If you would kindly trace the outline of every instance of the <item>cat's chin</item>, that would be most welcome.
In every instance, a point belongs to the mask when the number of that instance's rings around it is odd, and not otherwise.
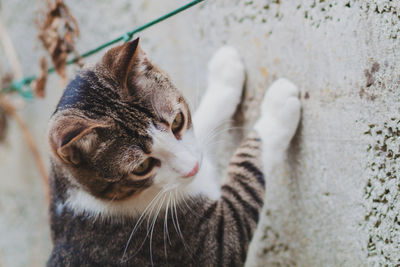
[[[221,193],[219,184],[215,178],[215,167],[206,159],[204,159],[196,175],[189,178],[183,179],[181,183],[160,186],[156,184],[124,200],[113,201],[96,198],[86,191],[77,187],[70,188],[67,193],[68,197],[65,203],[56,203],[56,213],[60,214],[65,208],[71,210],[77,215],[85,215],[89,217],[100,217],[113,219],[127,217],[137,217],[143,214],[153,214],[161,209],[165,209],[168,204],[179,204],[187,198],[207,197],[211,199],[216,200],[220,197]]]

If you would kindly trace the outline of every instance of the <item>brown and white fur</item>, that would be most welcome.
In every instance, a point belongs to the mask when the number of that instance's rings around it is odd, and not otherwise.
[[[50,210],[52,235],[54,247],[47,266],[240,266],[244,264],[249,243],[255,230],[263,203],[265,186],[264,177],[281,160],[296,130],[300,116],[300,103],[296,86],[284,79],[277,80],[268,90],[262,103],[260,117],[249,136],[245,138],[231,159],[222,186],[218,182],[216,168],[207,153],[214,148],[205,148],[198,140],[207,135],[223,122],[231,118],[240,101],[244,80],[244,68],[236,50],[230,47],[222,47],[209,63],[208,89],[193,119],[187,103],[165,73],[151,63],[139,47],[137,39],[121,46],[109,50],[98,64],[83,70],[68,85],[50,122],[49,141],[52,153],[51,182],[52,197]],[[144,176],[136,172],[149,157],[152,168]],[[179,133],[173,130],[179,113],[185,118]]]

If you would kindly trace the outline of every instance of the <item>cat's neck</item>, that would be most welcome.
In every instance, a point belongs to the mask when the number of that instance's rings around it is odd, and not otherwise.
[[[176,204],[180,203],[187,198],[207,197],[214,200],[220,198],[220,189],[216,177],[216,170],[208,158],[204,158],[198,173],[192,182],[174,189],[159,188],[154,186],[143,190],[134,196],[125,200],[111,201],[113,200],[105,200],[95,197],[78,185],[74,184],[72,174],[66,170],[62,164],[58,164],[56,160],[52,162],[52,185],[54,212],[60,214],[65,208],[77,215],[84,214],[95,217],[111,218],[115,219],[127,216],[138,217],[145,213],[151,214],[160,209],[164,208],[173,201]]]

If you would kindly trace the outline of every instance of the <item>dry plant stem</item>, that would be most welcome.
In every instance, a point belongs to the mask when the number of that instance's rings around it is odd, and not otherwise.
[[[1,16],[0,17],[0,41],[3,47],[7,57],[11,65],[14,77],[18,79],[22,78],[23,76],[22,68],[16,52],[10,37],[9,36],[7,31],[3,24],[3,22]]]
[[[6,96],[0,96],[0,104],[6,113],[16,121],[20,128],[23,133],[24,138],[30,149],[31,150],[41,175],[44,184],[44,188],[47,204],[49,204],[50,195],[49,190],[49,180],[47,172],[43,161],[40,155],[39,151],[29,130],[26,124],[16,111],[13,105],[7,101]],[[9,36],[7,31],[2,22],[2,19],[0,15],[0,41],[4,49],[6,55],[11,65],[14,76],[19,79],[23,77],[22,68],[13,44],[11,39]]]
[[[49,190],[49,180],[45,165],[40,155],[39,151],[31,134],[26,124],[16,111],[14,107],[7,100],[4,96],[0,96],[0,104],[8,115],[16,121],[22,132],[25,140],[29,147],[32,153],[41,175],[43,181],[45,193],[47,203],[48,205],[50,197]]]

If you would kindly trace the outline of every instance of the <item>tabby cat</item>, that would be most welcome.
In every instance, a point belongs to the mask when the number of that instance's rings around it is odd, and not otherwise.
[[[283,78],[275,82],[267,92],[262,104],[261,115],[253,130],[244,140],[231,159],[221,186],[216,177],[216,170],[207,153],[212,153],[213,147],[207,148],[197,141],[207,136],[221,123],[232,116],[241,97],[244,80],[244,68],[235,49],[223,46],[209,63],[208,89],[196,114],[192,117],[187,103],[165,73],[148,60],[137,39],[117,47],[110,49],[96,65],[84,68],[67,86],[51,120],[48,134],[51,151],[51,230],[54,246],[47,266],[242,266],[245,262],[247,250],[258,221],[263,202],[265,186],[264,175],[282,158],[297,127],[300,114],[300,106],[297,87]]]

